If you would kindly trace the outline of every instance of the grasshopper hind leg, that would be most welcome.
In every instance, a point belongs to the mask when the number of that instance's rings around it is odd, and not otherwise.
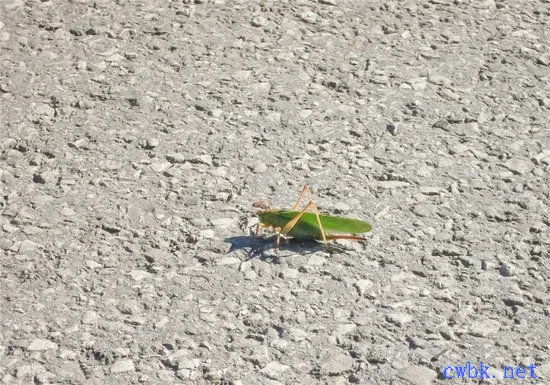
[[[309,208],[313,208],[313,211],[316,216],[317,221],[325,247],[328,248],[327,238],[324,231],[319,215],[316,204],[311,199],[302,211],[298,214],[282,228],[281,233],[284,234],[288,234],[294,227],[298,222],[303,215]],[[305,189],[304,189],[301,194],[302,196]]]
[[[305,193],[307,192],[308,196],[308,202],[311,202],[312,200],[311,190],[308,185],[304,185],[301,190],[297,200],[295,204],[292,209],[292,211],[297,211],[301,201],[302,201],[303,198]]]

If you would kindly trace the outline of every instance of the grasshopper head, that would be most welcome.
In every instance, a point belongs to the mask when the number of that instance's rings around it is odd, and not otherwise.
[[[272,209],[267,202],[263,201],[257,201],[252,204],[252,207],[255,207],[261,209],[254,213],[258,216],[260,223],[267,227],[271,226],[273,213],[280,211],[277,209]]]
[[[262,210],[268,210],[270,207],[268,203],[264,201],[257,201],[252,204],[252,207],[259,208]]]

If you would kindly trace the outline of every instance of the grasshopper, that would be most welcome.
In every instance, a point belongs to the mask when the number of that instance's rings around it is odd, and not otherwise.
[[[306,239],[323,240],[325,248],[328,248],[328,241],[338,239],[359,240],[357,241],[366,240],[366,238],[354,235],[348,235],[369,232],[372,228],[370,224],[360,220],[335,216],[323,215],[319,213],[316,205],[312,198],[311,191],[308,186],[303,186],[296,202],[291,210],[273,209],[265,202],[261,201],[254,202],[252,206],[262,209],[256,213],[259,218],[259,222],[256,227],[255,236],[259,236],[260,228],[273,228],[276,234],[276,250],[279,250],[280,240],[281,236],[287,236],[298,239]],[[300,204],[306,193],[308,194],[308,202],[304,208],[299,210]]]

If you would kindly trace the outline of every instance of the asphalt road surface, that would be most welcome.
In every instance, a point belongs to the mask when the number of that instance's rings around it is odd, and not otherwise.
[[[0,384],[215,384],[219,385],[344,384],[419,385],[459,383],[458,376],[477,376],[469,383],[550,383],[550,0],[414,0],[225,1],[1,0],[0,5]],[[262,200],[282,209],[292,207],[301,186],[308,184],[322,213],[361,219],[373,224],[365,242],[337,241],[326,251],[319,242],[285,240],[277,253],[269,231],[256,240],[249,233],[257,218],[251,203]]]

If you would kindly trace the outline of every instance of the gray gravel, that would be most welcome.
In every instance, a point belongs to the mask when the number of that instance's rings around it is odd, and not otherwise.
[[[550,1],[440,0],[198,1],[65,1],[7,0],[0,4],[0,384],[270,384],[444,384],[443,368],[482,361],[496,378],[489,383],[510,383],[502,376],[504,366],[536,366],[534,383],[550,382],[550,28]],[[340,241],[329,252],[312,242],[285,242],[277,254],[272,239],[251,240],[249,227],[255,223],[251,203],[262,199],[277,207],[291,207],[302,184],[311,185],[321,211],[369,220],[374,226],[365,244]]]

